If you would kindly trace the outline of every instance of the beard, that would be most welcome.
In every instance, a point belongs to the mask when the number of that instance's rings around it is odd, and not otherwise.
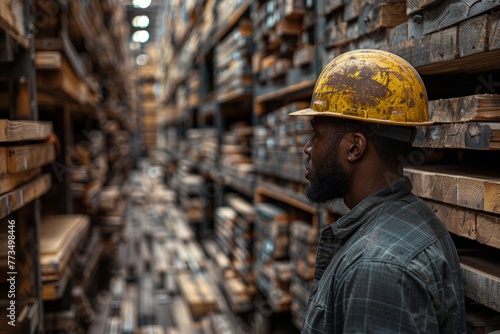
[[[348,176],[336,158],[335,152],[331,152],[329,159],[324,161],[324,163],[319,166],[315,166],[314,170],[310,170],[308,178],[309,182],[310,182],[306,189],[305,194],[310,201],[317,203],[325,203],[337,199],[342,198],[347,191],[350,185],[350,181]]]

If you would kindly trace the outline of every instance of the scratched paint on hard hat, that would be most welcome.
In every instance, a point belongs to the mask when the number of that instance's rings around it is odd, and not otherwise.
[[[336,116],[357,119],[361,118],[373,122],[385,122],[393,124],[400,123],[404,125],[408,123],[417,123],[428,122],[427,99],[424,85],[417,73],[406,61],[392,54],[378,50],[357,50],[340,56],[331,61],[323,70],[318,79],[314,90],[311,108],[295,113],[295,115],[313,115],[321,113],[327,116]]]

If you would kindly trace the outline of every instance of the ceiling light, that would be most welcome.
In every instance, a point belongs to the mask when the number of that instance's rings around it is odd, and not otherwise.
[[[136,31],[132,36],[132,41],[142,43],[144,43],[148,41],[150,37],[149,32],[145,30],[138,30],[140,31]]]
[[[148,8],[151,4],[151,0],[133,0],[132,2],[134,7],[139,8]]]
[[[146,54],[141,54],[136,57],[136,64],[140,66],[143,66],[149,63],[150,59]]]
[[[140,16],[135,16],[132,21],[132,25],[135,27],[144,28],[148,27],[150,22],[149,17],[145,15],[138,15]]]

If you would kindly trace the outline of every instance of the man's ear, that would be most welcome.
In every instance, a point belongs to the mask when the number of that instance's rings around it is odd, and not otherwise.
[[[350,162],[354,162],[360,159],[364,156],[368,146],[368,142],[366,137],[363,133],[359,132],[352,132],[347,135],[346,138],[348,140],[347,159]]]

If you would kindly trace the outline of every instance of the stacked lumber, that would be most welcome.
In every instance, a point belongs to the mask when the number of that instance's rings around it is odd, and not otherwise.
[[[75,146],[74,150],[70,152],[71,156],[71,188],[73,197],[75,204],[79,205],[84,212],[94,213],[98,210],[100,192],[107,179],[108,165],[107,155],[104,149],[105,143],[105,138],[102,132],[98,130],[82,131],[86,138],[79,141]]]
[[[236,224],[236,212],[230,207],[226,206],[216,207],[214,214],[215,223],[214,224],[215,240],[223,252],[227,254],[232,254],[235,247],[234,240],[234,231]]]
[[[255,167],[259,173],[280,178],[302,184],[306,181],[304,177],[305,168],[303,163],[304,159],[303,147],[310,138],[309,126],[309,120],[305,118],[287,116],[289,113],[300,109],[309,107],[309,102],[295,102],[282,107],[264,115],[264,125],[256,127],[254,135],[253,150],[253,158]],[[297,190],[303,195],[303,188]]]
[[[301,221],[293,221],[290,226],[290,258],[294,267],[294,274],[290,288],[292,296],[292,303],[290,308],[292,315],[292,320],[297,327],[301,329],[305,314],[309,297],[309,292],[314,276],[314,269],[316,254],[317,235],[318,233],[317,228],[309,222]]]
[[[70,263],[75,253],[80,245],[86,238],[87,231],[90,225],[90,219],[87,215],[52,215],[43,217],[40,230],[40,263],[42,284],[42,296],[44,301],[55,300],[61,298],[66,288],[70,274]]]
[[[192,223],[200,223],[204,220],[206,205],[206,200],[204,197],[205,185],[205,181],[203,177],[193,171],[193,166],[188,160],[181,161],[174,177],[174,186],[177,190],[179,200],[181,207],[185,212]]]
[[[388,39],[389,33],[388,28],[397,26],[408,21],[406,10],[406,3],[403,1],[393,1],[389,2],[379,1],[375,1],[368,3],[357,0],[350,1],[329,1],[326,5],[326,21],[324,39],[323,39],[326,49],[327,57],[323,60],[325,64],[339,54],[349,50],[361,48],[383,49],[387,48]]]
[[[150,60],[145,64],[139,67],[140,76],[139,81],[142,85],[143,89],[143,93],[142,108],[143,112],[142,117],[142,127],[144,143],[144,148],[147,150],[157,146],[157,133],[159,130],[158,113],[159,105],[154,91],[155,81],[155,72],[159,61],[158,54],[154,48],[151,46],[147,48],[146,53]]]
[[[5,145],[0,148],[0,217],[6,216],[41,196],[50,189],[51,181],[50,175],[46,174],[41,175],[41,168],[55,161],[56,153],[52,132],[52,122],[0,120],[0,141]]]
[[[421,73],[434,74],[455,71],[479,71],[498,68],[495,59],[498,55],[500,44],[497,36],[499,16],[497,10],[498,4],[493,2],[474,4],[467,10],[462,10],[462,4],[456,1],[433,2],[425,5],[414,1],[407,1],[406,12],[409,16],[409,20],[398,27],[400,37],[396,38],[389,46],[390,50],[398,53],[418,68]]]
[[[237,194],[229,193],[224,196],[227,206],[217,207],[215,210],[215,240],[218,245],[217,249],[211,251],[214,253],[211,257],[215,260],[222,255],[216,253],[228,254],[221,257],[228,261],[216,261],[219,270],[224,279],[222,283],[222,287],[228,299],[232,312],[239,313],[250,311],[253,307],[252,303],[253,297],[257,291],[253,277],[253,256],[252,252],[253,240],[253,225],[255,217],[255,211],[252,205]]]
[[[188,83],[187,88],[187,103],[188,107],[193,108],[197,107],[199,105],[200,101],[200,84],[201,86],[199,70],[195,69],[191,70],[191,71],[188,76],[187,83]]]
[[[210,163],[214,165],[217,158],[217,131],[213,128],[202,128],[200,129],[189,129],[187,132],[187,141],[180,144],[183,146],[182,151],[185,156],[192,159],[194,161],[199,161],[206,160]]]
[[[237,188],[249,196],[253,187],[254,171],[254,166],[251,159],[251,141],[253,133],[253,127],[247,125],[243,122],[239,122],[231,125],[230,129],[223,134],[222,144],[220,148],[221,152],[220,165],[226,177],[225,183]]]
[[[256,30],[254,34],[255,51],[252,57],[253,72],[257,75],[261,90],[274,90],[278,87],[299,83],[314,74],[310,66],[315,57],[311,39],[314,33],[314,21],[310,21],[304,18],[314,14],[313,8],[306,8],[303,1],[268,0],[261,3],[258,8],[255,24]]]
[[[122,182],[117,182],[117,178],[127,175],[131,168],[133,163],[132,158],[131,139],[130,132],[124,130],[120,130],[117,125],[110,128],[103,128],[107,135],[107,146],[106,144],[109,168],[115,178],[115,183],[123,183],[124,180],[118,180]]]
[[[127,209],[127,202],[124,193],[123,187],[119,185],[105,185],[102,189],[99,195],[99,203],[95,214],[93,215],[92,220],[93,225],[98,229],[103,240],[106,240],[106,251],[112,254],[115,253],[118,246],[118,242],[122,234],[125,223],[125,217]]]
[[[229,28],[239,21],[239,20],[250,5],[250,1],[246,0],[228,0],[223,2],[218,1],[216,8],[216,20],[217,30],[216,34],[217,38],[221,38],[227,33]]]
[[[244,96],[250,95],[252,90],[251,49],[252,43],[252,21],[249,19],[241,19],[236,28],[215,47],[215,65],[217,73],[216,83],[217,101],[222,102],[236,100]]]
[[[292,298],[289,290],[291,281],[293,274],[292,265],[289,260],[289,237],[290,215],[287,211],[280,207],[268,202],[263,202],[255,204],[256,216],[255,223],[254,254],[255,258],[254,273],[258,288],[267,298],[274,312],[281,312],[289,310]]]
[[[236,272],[243,280],[248,285],[253,285],[254,283],[252,268],[254,259],[252,254],[254,234],[254,223],[256,214],[254,206],[249,202],[239,195],[235,193],[229,193],[225,195],[225,200],[228,205],[236,213],[233,235],[234,246],[232,256],[233,267]]]

